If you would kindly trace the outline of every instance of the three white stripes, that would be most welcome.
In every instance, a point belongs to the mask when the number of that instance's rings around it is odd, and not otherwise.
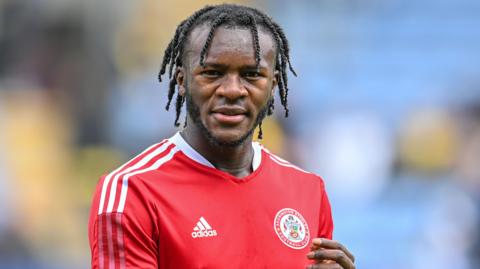
[[[101,214],[103,211],[105,200],[106,191],[113,175],[114,175],[121,170],[131,162],[126,162],[126,163],[109,174],[108,174],[103,183],[100,200],[98,214]],[[139,155],[141,155],[146,152],[158,145],[159,144],[155,144],[153,145],[144,151]]]
[[[194,231],[205,230],[211,230],[212,228],[206,221],[203,217],[201,217],[199,223],[198,221],[195,227],[194,226]]]
[[[112,212],[116,196],[117,186],[119,177],[125,175],[124,180],[124,181],[128,179],[131,175],[130,171],[131,172],[142,167],[152,159],[160,153],[164,151],[170,144],[171,143],[164,143],[164,144],[149,154],[133,166],[129,167],[120,173],[116,174],[113,180],[111,190],[110,188],[110,193],[109,200],[107,208],[106,213],[110,213]],[[125,184],[123,184],[121,192],[122,194],[127,190],[124,190],[124,188]],[[122,207],[122,211],[118,211],[118,209],[117,208],[117,212],[122,212],[123,208]]]
[[[116,212],[122,213],[124,209],[125,205],[128,188],[128,179],[132,176],[157,169],[164,163],[170,160],[178,150],[175,146],[168,154],[159,159],[151,165],[143,169],[140,169],[157,156],[166,150],[172,143],[169,141],[163,143],[162,145],[148,154],[135,164],[122,171],[130,162],[128,162],[112,172],[108,174],[103,183],[99,206],[98,214],[113,212],[113,208],[117,197],[117,186],[119,181],[123,178],[120,194],[120,200]],[[108,202],[106,210],[104,210],[106,199],[106,193],[111,180],[112,180]],[[155,144],[140,154],[141,155],[160,144]]]
[[[121,190],[119,203],[115,217],[115,226],[117,234],[116,242],[118,249],[118,253],[120,261],[120,269],[125,268],[125,258],[123,237],[123,233],[121,223],[121,214],[124,210],[128,187],[128,179],[132,176],[157,169],[163,164],[171,159],[178,150],[178,147],[173,147],[168,154],[158,159],[152,165],[146,165],[155,158],[167,150],[173,144],[169,141],[165,140],[160,143],[153,145],[144,151],[139,155],[112,172],[108,174],[103,183],[99,205],[98,214],[107,213],[112,213],[117,194],[117,186],[119,180],[123,180]],[[112,221],[113,215],[108,214],[105,219],[107,223],[103,224],[102,220],[103,216],[98,217],[100,226],[99,233],[100,240],[99,245],[99,268],[104,269],[104,252],[106,246],[107,248],[108,268],[115,269],[115,254],[113,248],[114,243],[113,232],[114,227]],[[108,204],[105,213],[104,211],[107,189],[113,176],[113,180],[111,186]],[[135,164],[125,169],[126,165],[131,165],[137,158],[156,147],[157,148],[143,157]],[[102,233],[103,227],[102,225],[106,225],[106,230],[107,246],[103,245],[103,237]]]
[[[132,172],[124,176],[122,187],[119,205],[117,211],[119,213],[123,212],[125,205],[126,198],[128,187],[128,179],[132,176],[150,171],[157,169],[164,163],[170,160],[173,156],[179,149],[176,147],[172,149],[171,149],[169,153],[165,156],[156,161],[153,165],[144,169]]]

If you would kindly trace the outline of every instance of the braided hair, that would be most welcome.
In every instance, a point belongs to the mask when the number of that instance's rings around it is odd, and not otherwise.
[[[270,33],[276,45],[277,51],[275,63],[275,70],[279,72],[278,84],[280,101],[285,110],[285,117],[288,117],[289,112],[287,99],[288,91],[287,64],[290,71],[296,76],[296,73],[292,67],[290,62],[288,41],[282,28],[265,13],[254,8],[231,4],[221,4],[223,5],[207,6],[197,11],[178,25],[173,38],[168,45],[165,51],[158,77],[160,83],[169,66],[168,74],[169,80],[168,101],[165,108],[169,110],[175,91],[177,82],[173,72],[174,68],[183,66],[183,54],[187,38],[191,31],[196,27],[208,23],[210,27],[209,33],[200,55],[200,64],[204,66],[204,62],[214,35],[216,29],[221,25],[246,27],[252,32],[253,40],[253,45],[255,52],[255,60],[258,67],[260,60],[260,50],[258,32],[258,26],[261,26]],[[178,127],[182,107],[185,102],[185,98],[177,91],[175,107],[176,111],[176,115],[174,125]],[[269,102],[267,115],[272,115],[274,108],[274,97]],[[259,127],[259,139],[262,139],[261,121]]]

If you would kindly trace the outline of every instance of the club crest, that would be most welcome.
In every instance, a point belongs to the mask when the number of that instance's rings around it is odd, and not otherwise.
[[[274,229],[276,233],[282,242],[289,247],[296,249],[300,249],[304,248],[308,244],[310,237],[308,226],[305,220],[301,214],[295,210],[290,208],[284,208],[279,211],[276,215],[274,221]]]

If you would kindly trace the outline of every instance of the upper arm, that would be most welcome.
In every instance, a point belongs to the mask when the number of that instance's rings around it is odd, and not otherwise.
[[[89,225],[89,238],[92,257],[91,265],[93,269],[100,268],[108,269],[119,268],[150,268],[154,269],[158,268],[157,245],[155,222],[152,213],[151,207],[142,191],[142,187],[137,184],[133,184],[130,180],[124,211],[113,210],[108,213],[104,204],[104,209],[98,210],[100,202],[102,198],[101,192],[105,178],[101,179],[97,187],[92,204]],[[109,186],[107,186],[107,193],[110,193]],[[119,193],[114,196],[120,196]]]

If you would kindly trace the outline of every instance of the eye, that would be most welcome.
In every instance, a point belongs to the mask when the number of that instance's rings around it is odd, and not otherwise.
[[[216,70],[206,70],[201,73],[202,75],[203,76],[209,78],[216,78],[221,76],[222,74],[222,73]]]
[[[248,79],[256,79],[260,77],[262,75],[257,71],[249,71],[244,73],[244,77],[246,77]]]

